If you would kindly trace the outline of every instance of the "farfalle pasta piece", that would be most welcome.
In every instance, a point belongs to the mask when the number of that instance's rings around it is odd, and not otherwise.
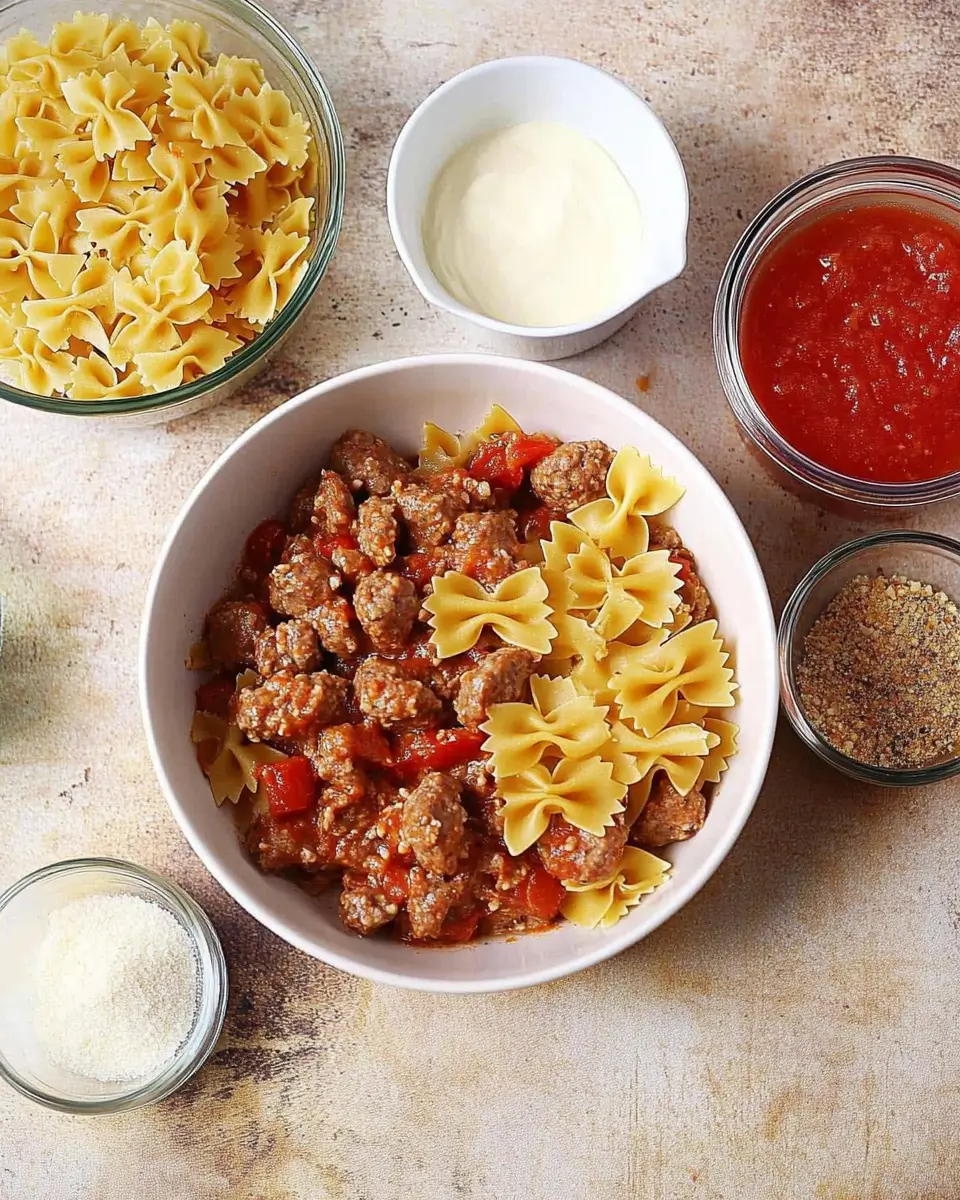
[[[143,394],[145,390],[143,383],[135,369],[122,375],[102,356],[94,352],[87,357],[78,359],[67,390],[71,399],[85,401],[134,398]]]
[[[230,94],[241,94],[245,92],[258,93],[266,80],[262,67],[256,60],[243,57],[220,54],[209,73],[218,86],[218,93],[225,97]]]
[[[565,662],[579,656],[585,659],[597,659],[604,654],[604,638],[583,617],[574,615],[571,611],[574,603],[574,595],[565,575],[559,571],[544,568],[541,573],[547,587],[546,603],[552,610],[550,621],[557,635],[551,644],[550,657],[552,662]]]
[[[606,707],[595,704],[591,696],[564,694],[568,697],[554,707],[547,707],[557,692],[541,692],[535,676],[531,682],[532,704],[515,702],[492,705],[487,720],[480,728],[488,736],[482,748],[491,755],[494,774],[498,780],[528,770],[543,759],[567,758],[575,760],[597,754],[608,741],[610,736]]]
[[[109,352],[110,361],[116,366],[126,365],[142,345],[153,345],[160,352],[180,347],[177,326],[191,326],[204,319],[212,303],[210,291],[201,274],[199,258],[182,243],[176,241],[163,248],[146,267],[142,276],[135,277],[126,269],[117,276],[114,292],[117,311],[128,319],[122,320],[112,339]]]
[[[100,160],[116,155],[120,150],[133,148],[139,140],[150,140],[151,134],[144,122],[126,104],[136,94],[133,85],[119,72],[111,71],[104,75],[95,69],[87,73],[63,81],[63,94],[72,112],[91,121],[91,134],[95,156]]]
[[[431,474],[445,471],[464,466],[480,445],[490,440],[494,435],[509,432],[523,433],[520,426],[511,415],[498,404],[494,404],[478,427],[469,433],[458,436],[431,422],[425,423],[418,465],[421,472]]]
[[[568,893],[561,906],[561,914],[572,923],[585,928],[609,928],[615,924],[640,902],[643,896],[652,892],[666,880],[671,869],[671,864],[637,847],[627,846],[614,874],[603,881],[587,884],[563,883]]]
[[[484,628],[489,628],[507,643],[541,655],[548,654],[556,632],[549,620],[551,610],[545,602],[548,590],[539,570],[532,567],[506,577],[490,593],[477,580],[453,570],[433,580],[433,590],[423,606],[431,615],[429,623],[433,631],[429,639],[440,658],[447,658],[466,651],[473,647]]]
[[[612,739],[617,751],[614,775],[628,784],[633,784],[656,770],[664,769],[674,788],[682,795],[686,795],[697,783],[704,765],[704,759],[711,749],[719,744],[721,738],[694,723],[689,723],[667,726],[649,738],[621,721],[614,721],[612,728]],[[634,778],[625,778],[630,773]]]
[[[13,337],[15,355],[7,356],[8,367],[16,386],[39,395],[51,396],[60,391],[64,391],[72,376],[75,360],[66,352],[52,350],[42,342],[35,330],[26,327],[17,329]]]
[[[718,783],[722,774],[728,767],[730,758],[738,752],[738,742],[739,726],[731,722],[710,716],[704,719],[704,729],[717,739],[709,749],[696,782],[698,789],[708,783]]]
[[[191,121],[192,134],[205,149],[220,146],[243,146],[247,144],[244,135],[228,113],[218,106],[219,93],[222,85],[214,74],[206,75],[181,63],[168,77],[167,93],[170,111],[178,118]]]
[[[546,830],[553,815],[559,815],[576,827],[599,837],[613,823],[615,815],[623,811],[622,801],[627,789],[612,778],[612,764],[594,756],[577,760],[563,758],[551,768],[542,763],[500,781],[499,790],[504,802],[500,810],[503,821],[503,837],[510,854],[519,855],[532,846]]]
[[[698,623],[663,641],[656,637],[645,645],[630,648],[628,659],[611,681],[621,712],[630,719],[649,737],[657,733],[672,720],[681,695],[692,703],[721,708],[732,706],[734,702],[733,671],[726,666],[729,657],[717,632],[717,621],[711,620]]]
[[[41,217],[45,216],[56,240],[59,249],[64,249],[64,241],[73,231],[79,202],[73,190],[62,180],[48,182],[37,182],[31,188],[20,190],[18,202],[10,207],[11,217],[30,227],[40,221]]]
[[[107,255],[112,265],[117,268],[123,267],[142,248],[146,232],[156,220],[158,194],[155,188],[144,191],[137,191],[109,205],[85,208],[78,215],[78,227],[87,237],[91,246]]]
[[[20,298],[37,296],[47,298],[60,296],[69,291],[85,262],[83,254],[60,253],[57,239],[46,213],[40,215],[31,228],[9,218],[0,218],[0,294],[10,295]]]
[[[233,97],[225,103],[224,109],[234,127],[240,131],[243,143],[255,150],[267,163],[300,168],[308,158],[310,137],[308,128],[302,116],[294,111],[286,94],[266,82],[257,93],[246,92]]]
[[[191,382],[200,376],[209,374],[221,367],[229,356],[243,345],[224,330],[202,323],[190,326],[182,327],[178,336],[178,344],[167,350],[135,353],[133,360],[145,385],[157,391],[162,391]]]
[[[592,627],[606,641],[613,640],[638,621],[653,627],[661,627],[680,604],[680,564],[672,561],[668,550],[649,551],[635,556],[618,567],[594,544],[587,544],[570,556],[566,576],[576,599],[574,608],[599,610]]]
[[[286,755],[262,743],[248,743],[239,728],[208,712],[197,712],[194,716],[190,732],[191,740],[196,744],[211,743],[211,751],[201,758],[204,771],[208,778],[215,803],[219,806],[227,799],[236,804],[245,790],[256,794],[259,784],[255,771],[258,766],[283,760]]]
[[[67,346],[71,338],[81,339],[106,355],[110,349],[110,340],[107,329],[117,317],[114,296],[115,273],[106,260],[93,257],[76,278],[69,293],[62,297],[24,301],[22,306],[26,323],[37,331],[41,340],[51,349],[58,350]]]
[[[276,312],[286,304],[307,267],[306,256],[309,246],[309,237],[276,230],[266,230],[256,236],[256,255],[257,268],[250,278],[244,280],[236,288],[234,308],[236,314],[257,324],[263,324],[272,319]]]
[[[661,470],[634,447],[625,447],[618,451],[608,472],[606,481],[607,497],[593,501],[573,511],[569,519],[615,557],[630,558],[647,550],[649,543],[649,530],[645,517],[659,514],[674,506],[686,490],[677,482],[664,476]]]
[[[595,545],[587,534],[567,522],[555,521],[550,524],[551,537],[541,541],[544,563],[548,569],[560,572],[566,572],[571,557],[583,548]]]
[[[165,33],[176,54],[178,61],[184,64],[192,71],[201,71],[207,67],[207,57],[209,50],[209,39],[206,31],[202,25],[176,18],[166,28]]]

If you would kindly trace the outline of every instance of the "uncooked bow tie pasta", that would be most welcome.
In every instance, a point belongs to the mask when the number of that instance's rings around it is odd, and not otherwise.
[[[16,385],[35,393],[87,400],[121,399],[167,390],[209,374],[260,333],[290,299],[308,266],[315,200],[316,159],[311,132],[284,92],[270,86],[256,60],[211,53],[204,28],[180,19],[164,27],[151,18],[141,27],[128,20],[81,13],[54,27],[47,45],[25,32],[8,40],[0,80],[0,313],[5,329],[0,346],[0,363]]]
[[[662,515],[684,492],[638,451],[525,433],[496,405],[477,429],[458,435],[428,424],[417,466],[371,432],[348,429],[293,497],[288,517],[264,519],[247,541],[242,567],[225,598],[207,614],[203,642],[190,650],[189,665],[215,674],[198,689],[193,735],[216,801],[232,798],[247,849],[261,870],[290,875],[312,894],[335,878],[342,923],[364,937],[384,928],[405,940],[427,945],[544,928],[562,916],[582,926],[607,928],[666,880],[671,864],[649,852],[692,837],[703,824],[716,784],[735,750],[737,727],[718,715],[734,704],[733,672],[694,560]],[[120,292],[124,313],[150,300],[145,320],[203,331],[204,294],[167,268],[196,274],[200,250],[182,267],[158,257],[139,283]],[[135,353],[137,371],[177,370],[176,349]],[[227,134],[209,111],[210,89],[198,93],[195,119],[205,138]],[[68,305],[39,310],[49,323],[78,319]],[[262,293],[257,285],[231,319],[253,316]],[[281,248],[298,214],[288,210],[276,244]],[[107,374],[82,381],[89,390],[112,383]],[[35,369],[57,372],[61,364],[42,359]]]

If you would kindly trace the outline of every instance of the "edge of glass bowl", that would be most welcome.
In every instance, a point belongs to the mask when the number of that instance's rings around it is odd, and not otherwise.
[[[341,127],[331,95],[318,68],[296,40],[281,23],[254,0],[218,0],[221,5],[264,37],[288,61],[312,96],[324,122],[322,132],[329,158],[326,217],[307,269],[286,305],[265,327],[264,331],[230,358],[216,371],[173,389],[136,398],[75,401],[67,398],[41,396],[0,381],[0,399],[37,411],[70,416],[96,416],[144,414],[167,408],[176,409],[230,384],[277,346],[292,328],[315,293],[338,244],[343,215],[345,192],[345,150]]]
[[[928,480],[900,483],[873,482],[848,476],[817,463],[788,443],[764,414],[748,386],[739,355],[738,317],[751,272],[782,229],[776,227],[785,208],[816,188],[831,183],[842,189],[845,181],[859,172],[887,170],[915,176],[921,186],[951,185],[957,191],[953,201],[960,207],[960,170],[934,160],[898,155],[873,155],[835,161],[806,174],[783,188],[756,213],[736,242],[719,280],[713,315],[713,343],[715,364],[727,402],[742,433],[758,451],[797,483],[831,497],[857,505],[887,508],[891,511],[953,498],[960,495],[960,470]],[[882,178],[860,190],[883,191]],[[801,209],[787,219],[784,229],[805,210]]]
[[[814,588],[839,566],[857,556],[861,551],[879,547],[912,544],[923,549],[933,549],[943,552],[960,563],[960,541],[946,535],[908,530],[885,530],[868,534],[842,544],[821,557],[798,582],[784,608],[777,631],[778,652],[780,663],[781,707],[791,727],[803,743],[831,767],[859,781],[887,787],[913,787],[944,781],[960,775],[960,755],[928,767],[900,769],[885,768],[859,762],[837,750],[825,740],[807,719],[802,707],[791,664],[798,620]]]
[[[164,897],[190,936],[197,952],[200,990],[200,1009],[211,985],[216,988],[206,1026],[189,1058],[184,1057],[181,1050],[148,1081],[136,1084],[122,1095],[86,1100],[72,1100],[37,1088],[25,1081],[0,1051],[0,1077],[23,1096],[47,1108],[74,1115],[116,1114],[160,1102],[181,1087],[203,1066],[214,1050],[224,1025],[229,995],[229,981],[226,961],[220,940],[206,912],[185,890],[151,870],[128,861],[104,857],[82,857],[57,862],[35,870],[14,883],[0,895],[0,920],[9,903],[37,883],[58,875],[69,875],[90,870],[136,879]],[[209,979],[204,971],[203,950],[209,959]],[[195,1021],[188,1042],[199,1027]]]

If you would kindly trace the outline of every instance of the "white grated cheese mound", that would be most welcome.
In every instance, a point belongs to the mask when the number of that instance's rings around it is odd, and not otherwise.
[[[131,895],[107,894],[78,898],[52,913],[38,953],[35,1027],[38,1041],[52,1062],[75,1073],[102,1082],[131,1081],[153,1073],[173,1056],[192,1028],[198,997],[198,968],[192,940],[176,918],[155,903]]]

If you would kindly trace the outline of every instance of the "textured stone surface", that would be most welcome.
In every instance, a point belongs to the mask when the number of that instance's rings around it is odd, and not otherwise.
[[[949,82],[960,48],[960,8],[950,0],[691,2],[452,0],[285,0],[275,5],[322,67],[336,99],[351,157],[343,241],[320,295],[297,337],[261,380],[226,406],[165,428],[119,430],[0,411],[0,587],[7,599],[7,638],[0,661],[0,792],[7,835],[0,842],[0,886],[53,859],[98,852],[139,859],[187,886],[209,910],[225,941],[234,992],[223,1043],[209,1066],[181,1094],[158,1108],[116,1118],[70,1119],[34,1108],[7,1089],[0,1092],[0,1197],[135,1200],[377,1200],[462,1197],[696,1200],[953,1200],[960,1192],[957,982],[960,942],[956,789],[882,793],[847,783],[820,767],[781,729],[767,785],[742,839],[712,882],[688,908],[633,951],[576,978],[516,995],[438,998],[373,987],[307,959],[258,927],[211,880],[177,831],[154,781],[138,718],[135,677],[136,632],[146,580],[164,532],[193,483],[226,445],[265,411],[314,381],[380,358],[473,345],[417,297],[392,249],[383,206],[387,157],[402,120],[431,88],[463,67],[506,53],[554,52],[583,58],[621,75],[653,103],[674,135],[689,173],[693,201],[689,269],[609,343],[565,365],[635,399],[688,443],[725,486],[755,540],[777,608],[812,559],[857,529],[779,492],[744,455],[729,422],[712,364],[708,320],[718,275],[745,218],[790,179],[830,159],[887,150],[946,158],[956,155],[960,120]],[[955,533],[958,513],[941,509],[922,523]],[[653,381],[642,397],[634,383],[642,373]]]

